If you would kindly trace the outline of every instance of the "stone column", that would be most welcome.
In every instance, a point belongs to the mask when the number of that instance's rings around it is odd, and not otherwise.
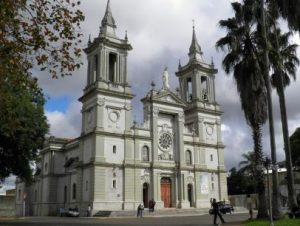
[[[218,177],[219,187],[219,194],[220,200],[228,200],[227,185],[227,177],[226,173],[221,172],[223,173],[219,173]]]
[[[101,202],[106,201],[106,193],[108,192],[105,187],[106,185],[106,169],[105,167],[95,166],[94,169],[94,181],[93,188],[94,198],[94,202]]]
[[[105,141],[104,143],[105,137],[102,135],[95,135],[95,141],[94,150],[92,152],[92,159],[94,156],[94,161],[97,162],[105,162],[105,160],[104,149],[105,149],[104,145]],[[93,152],[95,153],[93,156]]]
[[[154,165],[155,165],[158,160],[158,132],[157,128],[158,112],[158,108],[156,107],[152,107],[152,112],[151,123],[152,133],[151,135],[153,139],[152,142],[152,161]],[[153,104],[152,102],[151,104]]]
[[[195,77],[195,81],[196,97],[199,99],[197,100],[202,100],[202,93],[201,80],[201,76],[196,73],[197,75]]]
[[[202,116],[198,115],[198,122],[197,120],[198,125],[197,128],[198,126],[198,131],[195,132],[197,133],[199,137],[199,141],[202,143],[203,143],[205,138],[204,135],[204,118]]]
[[[130,101],[126,102],[128,103],[125,103],[124,107],[125,111],[125,133],[129,133],[129,134],[131,133],[132,119],[132,111],[131,113],[132,107]]]
[[[179,207],[182,208],[183,206],[184,197],[184,193],[183,188],[184,190],[183,183],[184,183],[183,176],[181,169],[181,167],[185,164],[184,161],[184,142],[183,138],[184,134],[183,135],[184,127],[184,115],[182,112],[179,112],[178,116],[177,114],[177,124],[178,128],[177,129],[178,133],[177,137],[178,143],[177,141],[178,149],[177,151],[178,155],[178,191]]]
[[[206,169],[207,168],[206,159],[206,152],[205,148],[201,147],[199,149],[199,164],[200,168]]]
[[[213,92],[212,101],[215,102],[215,75],[211,75],[212,79],[212,84],[213,82],[212,87],[213,91],[212,94]]]
[[[123,190],[124,196],[124,204],[123,209],[126,210],[132,210],[135,205],[135,191],[136,187],[135,180],[135,172],[133,168],[129,168],[125,167],[124,170],[124,192]]]
[[[216,120],[217,134],[217,145],[221,145],[224,143],[222,143],[221,128],[221,121],[219,118]]]
[[[106,52],[104,48],[103,49],[103,44],[101,44],[101,49],[100,53],[101,57],[100,56],[101,61],[100,66],[100,78],[103,80],[107,80],[106,71]]]

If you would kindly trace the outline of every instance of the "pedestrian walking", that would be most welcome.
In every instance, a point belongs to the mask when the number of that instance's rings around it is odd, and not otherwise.
[[[142,218],[143,216],[144,206],[141,204],[140,203],[137,209],[137,217],[138,217]]]
[[[89,203],[87,210],[87,217],[90,217],[91,215],[91,209],[92,211],[91,206]]]
[[[226,223],[225,222],[222,216],[219,211],[219,209],[218,202],[217,204],[215,197],[212,202],[212,205],[214,217],[214,225],[217,225],[216,221],[217,219],[217,217],[218,215],[222,223]]]

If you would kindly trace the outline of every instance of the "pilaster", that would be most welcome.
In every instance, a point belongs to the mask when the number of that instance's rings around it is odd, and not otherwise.
[[[97,130],[103,130],[104,128],[104,111],[105,99],[104,97],[97,99],[96,110],[96,122]]]
[[[152,141],[152,153],[153,151],[152,160],[153,164],[155,164],[158,160],[158,132],[157,128],[158,112],[158,108],[154,107],[153,106],[152,115],[151,119],[152,119],[151,125],[152,129],[152,133],[151,135],[153,140]],[[152,102],[151,104],[153,104]]]
[[[219,186],[219,194],[220,200],[228,200],[228,194],[227,190],[228,192],[227,185],[227,177],[226,173],[219,173],[218,179],[220,180],[218,182]]]
[[[106,169],[105,167],[95,166],[94,169],[94,181],[93,188],[94,198],[94,202],[101,202],[106,201],[106,194],[108,191],[107,192],[105,187],[106,183]]]

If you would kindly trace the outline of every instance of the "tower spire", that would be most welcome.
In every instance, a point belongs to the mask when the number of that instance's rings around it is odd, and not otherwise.
[[[108,0],[107,3],[105,14],[101,22],[100,33],[100,35],[116,36],[115,34],[115,30],[117,26],[116,27],[115,21],[112,15],[110,4],[110,0]]]
[[[195,32],[194,19],[193,21],[193,25],[192,40],[189,50],[189,54],[188,54],[190,58],[190,62],[191,60],[195,60],[202,61],[202,54],[204,53],[202,53],[200,45],[198,43],[197,38]]]

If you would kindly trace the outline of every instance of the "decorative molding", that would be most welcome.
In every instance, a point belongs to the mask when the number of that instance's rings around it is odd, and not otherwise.
[[[99,98],[97,101],[97,106],[103,106],[105,103],[105,98]]]
[[[204,121],[204,117],[198,115],[198,121],[201,123],[205,122]]]
[[[153,107],[153,115],[154,117],[158,117],[159,109],[158,107]]]
[[[185,121],[184,120],[184,113],[183,112],[179,112],[178,115],[178,120],[181,122]]]
[[[125,103],[124,108],[124,109],[128,111],[132,110],[132,107],[130,103]]]
[[[194,184],[194,177],[190,175],[190,176],[187,177],[187,183],[190,184]]]
[[[141,184],[147,183],[150,184],[150,176],[148,175],[142,175],[141,178]]]
[[[120,117],[120,112],[115,110],[110,111],[108,114],[108,118],[109,116],[110,121],[115,123],[119,121]]]

